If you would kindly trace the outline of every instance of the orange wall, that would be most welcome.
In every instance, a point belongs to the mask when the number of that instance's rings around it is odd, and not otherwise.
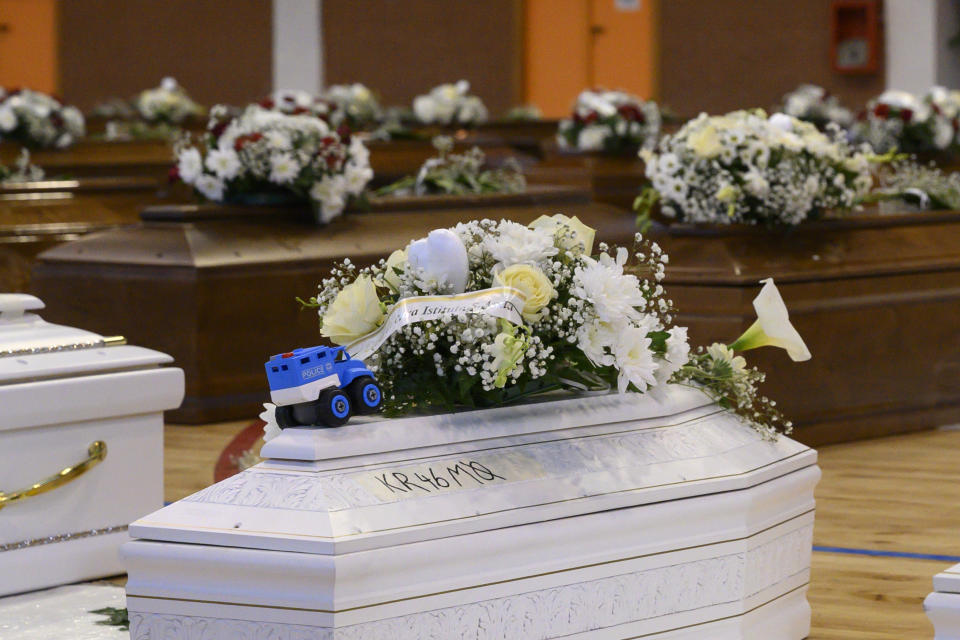
[[[55,0],[0,0],[0,25],[6,25],[0,28],[0,87],[25,87],[49,93],[58,93],[57,44],[57,9]]]
[[[559,117],[567,115],[577,94],[585,88],[597,87],[626,90],[646,98],[657,98],[657,48],[658,0],[636,0],[637,11],[619,9],[615,0],[525,0],[524,62],[525,100],[540,107],[546,117]]]
[[[588,83],[589,51],[588,2],[584,0],[525,0],[525,16],[524,67],[525,101],[537,105],[547,117],[561,117],[567,114],[576,96]]]

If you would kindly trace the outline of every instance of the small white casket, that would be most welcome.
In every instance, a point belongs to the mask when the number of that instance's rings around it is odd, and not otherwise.
[[[820,476],[815,451],[787,438],[770,443],[694,389],[669,387],[661,401],[637,394],[568,398],[525,405],[427,417],[355,420],[341,429],[288,429],[263,447],[265,462],[133,523],[124,556],[128,572],[127,594],[132,640],[333,639],[537,640],[550,638],[799,639],[808,634],[811,613],[806,600],[814,517],[813,489]]]
[[[43,308],[41,300],[25,294],[0,294],[0,596],[124,572],[118,550],[127,539],[127,524],[163,505],[163,411],[177,407],[183,398],[184,380],[181,369],[160,366],[172,362],[171,357],[155,351],[127,345],[109,346],[109,341],[94,333],[48,323],[30,311]]]
[[[960,563],[936,575],[933,580],[934,591],[928,595],[924,602],[924,608],[935,629],[935,640],[960,640]]]

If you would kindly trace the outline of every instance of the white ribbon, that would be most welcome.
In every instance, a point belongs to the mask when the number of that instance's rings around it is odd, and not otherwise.
[[[380,327],[346,346],[346,351],[353,357],[363,360],[370,356],[391,336],[404,327],[411,324],[438,319],[445,315],[456,316],[462,314],[480,314],[504,319],[518,325],[523,324],[521,312],[525,304],[525,295],[516,288],[502,286],[459,294],[447,295],[420,296],[400,299]]]

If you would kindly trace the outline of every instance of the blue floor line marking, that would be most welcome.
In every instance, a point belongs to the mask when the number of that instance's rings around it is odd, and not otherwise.
[[[813,550],[819,552],[870,556],[875,557],[889,557],[930,560],[934,560],[947,562],[960,563],[960,556],[956,556],[908,552],[875,550],[814,545]]]

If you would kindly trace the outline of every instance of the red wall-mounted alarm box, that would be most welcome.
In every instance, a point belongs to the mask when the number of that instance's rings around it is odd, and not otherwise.
[[[833,0],[831,6],[831,60],[834,71],[845,74],[864,74],[875,73],[879,67],[880,47],[881,39],[880,35],[879,0]]]

